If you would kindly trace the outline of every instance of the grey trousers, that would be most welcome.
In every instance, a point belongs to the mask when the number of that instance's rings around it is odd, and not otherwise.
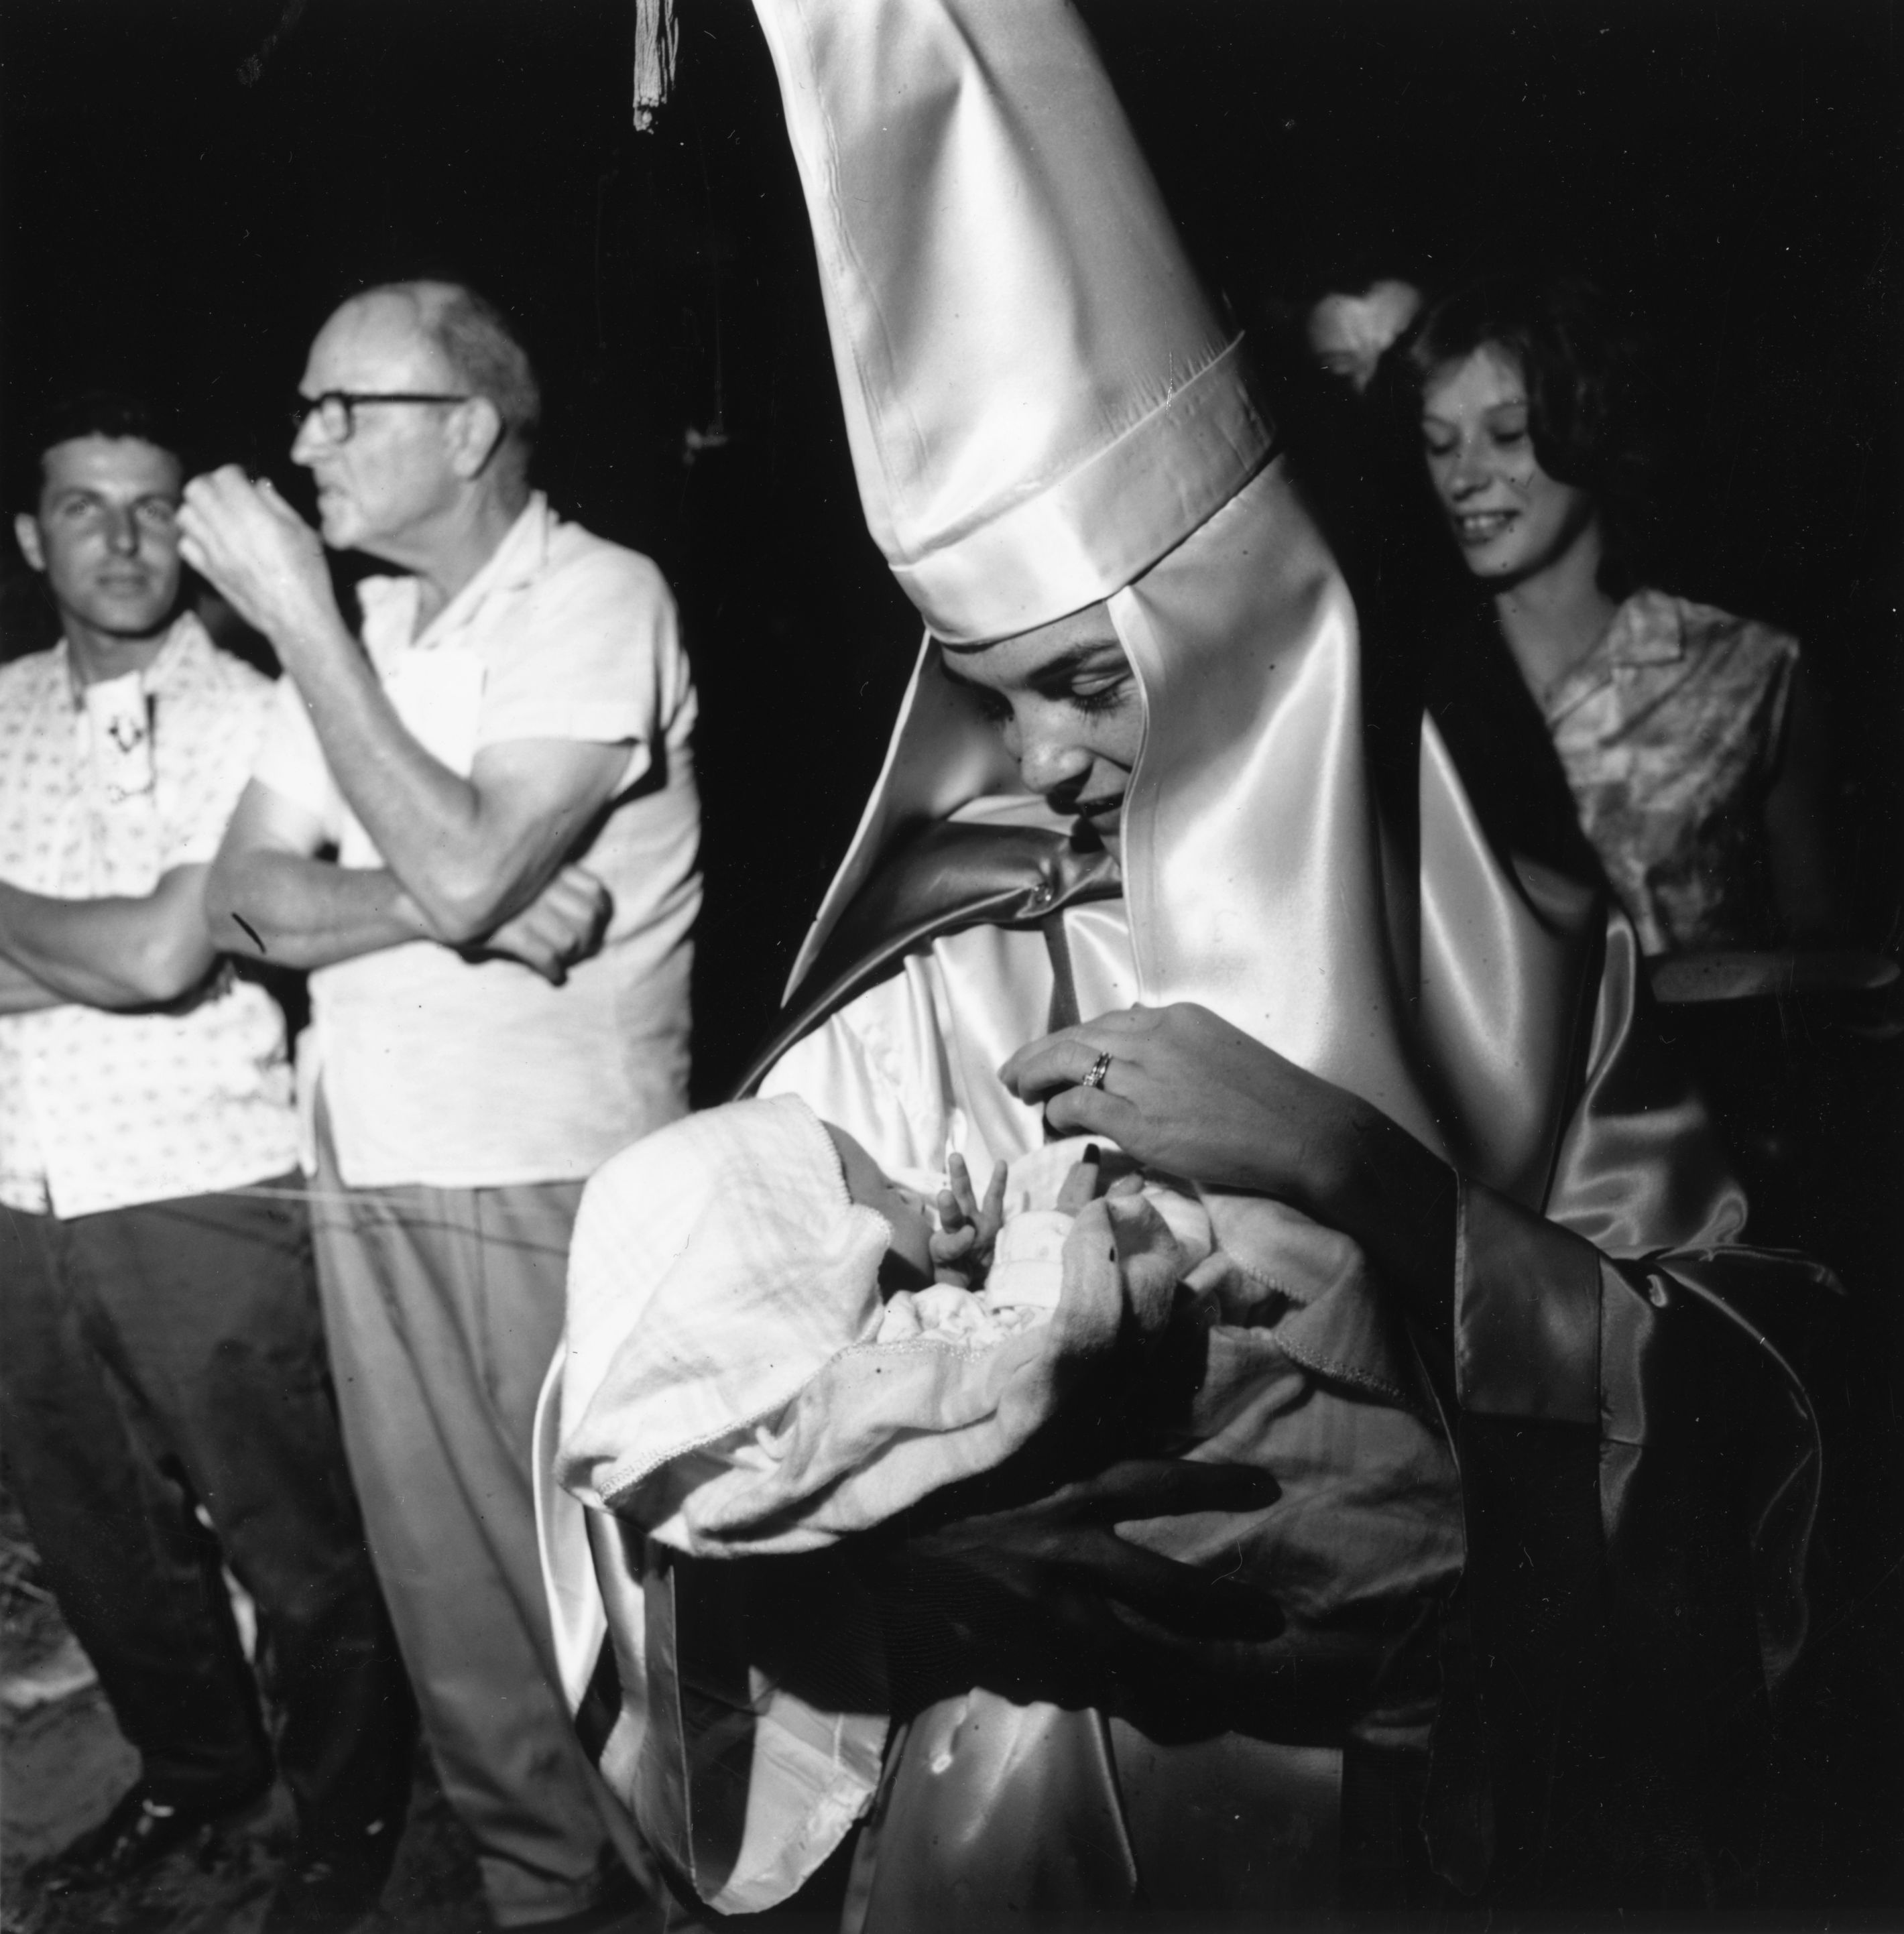
[[[554,1183],[470,1190],[345,1188],[322,1124],[312,1221],[330,1349],[349,1457],[378,1570],[445,1794],[476,1840],[487,1904],[500,1926],[523,1926],[586,1908],[600,1893],[614,1804],[580,1752],[556,1681],[535,1527],[530,1460],[534,1408],[562,1326],[567,1250],[582,1185]],[[617,1820],[619,1851],[639,1877],[647,1864],[625,1823]]]

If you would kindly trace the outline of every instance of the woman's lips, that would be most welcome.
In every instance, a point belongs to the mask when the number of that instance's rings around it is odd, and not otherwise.
[[[1465,545],[1486,544],[1503,533],[1514,520],[1516,513],[1508,511],[1454,514],[1451,520],[1457,541]]]

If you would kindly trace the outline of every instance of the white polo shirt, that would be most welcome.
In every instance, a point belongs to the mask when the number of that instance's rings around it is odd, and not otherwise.
[[[616,1149],[686,1110],[691,926],[700,904],[698,805],[690,755],[696,703],[670,592],[652,562],[558,519],[538,493],[478,574],[414,637],[418,584],[414,578],[372,578],[361,586],[366,649],[404,726],[450,770],[466,778],[481,749],[506,741],[566,738],[629,746],[628,762],[610,812],[579,860],[605,881],[614,905],[604,945],[558,989],[514,960],[470,961],[438,944],[411,942],[315,972],[311,977],[313,1026],[300,1068],[308,1092],[320,1080],[343,1179],[352,1185],[490,1186],[583,1178]],[[376,866],[381,857],[335,785],[306,709],[288,679],[255,776],[315,816],[345,867]]]
[[[282,1017],[269,996],[224,969],[184,1012],[118,1014],[73,1004],[0,1019],[0,1200],[16,1209],[68,1216],[237,1187],[295,1167],[297,1146]],[[214,646],[194,616],[184,616],[146,670],[83,688],[74,677],[65,643],[0,667],[0,878],[30,892],[65,899],[147,896],[171,868],[212,860],[274,712],[273,682]]]

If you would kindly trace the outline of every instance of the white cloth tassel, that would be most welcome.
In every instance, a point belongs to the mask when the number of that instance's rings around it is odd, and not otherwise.
[[[656,110],[665,103],[673,82],[676,57],[678,29],[673,0],[636,0],[636,27],[634,74],[633,124],[638,131],[652,128]]]

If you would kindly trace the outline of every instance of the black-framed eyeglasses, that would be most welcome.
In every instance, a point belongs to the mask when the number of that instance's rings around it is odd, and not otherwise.
[[[437,393],[372,393],[328,390],[314,398],[297,396],[289,411],[294,432],[301,432],[307,420],[315,414],[327,440],[338,444],[349,441],[355,429],[355,410],[365,405],[397,404],[417,405],[452,405],[472,399],[468,395]]]

